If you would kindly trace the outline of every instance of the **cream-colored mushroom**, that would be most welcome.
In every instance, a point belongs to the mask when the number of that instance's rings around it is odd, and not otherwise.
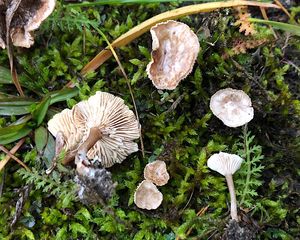
[[[147,180],[149,180],[158,186],[161,186],[166,185],[170,177],[167,171],[166,165],[164,161],[156,160],[156,161],[149,163],[145,166],[144,171],[144,178]]]
[[[134,194],[134,203],[140,208],[149,210],[156,209],[159,207],[162,202],[163,198],[162,194],[152,182],[148,180],[143,180],[139,185],[136,190]]]
[[[124,100],[111,94],[102,92],[97,92],[94,96],[90,97],[87,101],[83,101],[77,104],[74,109],[74,119],[75,123],[83,128],[84,132],[82,142],[87,142],[92,133],[91,130],[96,129],[101,132],[101,137],[88,152],[87,155],[90,159],[98,159],[104,167],[109,167],[116,163],[120,163],[131,153],[138,151],[138,144],[132,141],[140,137],[140,126],[133,112],[124,104]]]
[[[6,46],[6,29],[9,24],[9,34],[12,41],[13,45],[28,48],[33,45],[34,39],[31,32],[37,29],[40,25],[53,11],[55,7],[55,0],[48,0],[26,1],[20,1],[19,3],[16,1],[8,1],[5,4],[4,1],[0,0],[0,15],[1,13],[0,22],[0,47],[5,48]]]
[[[98,92],[86,101],[82,101],[75,105],[72,110],[66,110],[54,116],[48,123],[49,131],[55,136],[60,132],[64,136],[65,142],[65,148],[69,153],[62,163],[67,163],[73,160],[76,154],[82,160],[87,158],[94,159],[98,159],[103,167],[109,167],[116,163],[120,163],[130,154],[138,150],[138,144],[132,141],[140,137],[140,126],[134,114],[124,103],[122,99],[111,94],[103,92]]]
[[[194,63],[198,55],[200,48],[199,41],[196,35],[186,24],[171,20],[169,21],[160,23],[151,28],[152,44],[152,54],[151,52],[152,59],[147,68],[147,72],[149,77],[157,89],[166,89],[170,90],[175,89],[179,82],[187,76],[192,71]]]
[[[215,116],[217,116],[226,126],[233,127],[238,127],[243,125],[247,123],[253,119],[254,113],[254,109],[253,109],[250,97],[247,94],[241,90],[236,90],[231,88],[228,88],[217,91],[211,98],[210,103],[210,108]]]
[[[237,206],[235,192],[233,180],[232,175],[240,168],[241,164],[243,161],[243,159],[237,155],[221,152],[218,154],[214,154],[209,158],[207,162],[207,166],[211,169],[225,176],[227,183],[230,195],[231,201],[231,216],[233,220],[239,221],[237,213]]]
[[[41,0],[36,2],[36,4],[26,5],[26,1],[20,2],[20,9],[25,9],[27,14],[22,15],[23,19],[22,23],[18,23],[17,19],[14,17],[12,22],[11,27],[10,33],[13,44],[16,46],[28,48],[32,46],[34,42],[33,36],[32,36],[31,32],[37,29],[44,20],[51,14],[54,9],[55,5],[55,0]]]

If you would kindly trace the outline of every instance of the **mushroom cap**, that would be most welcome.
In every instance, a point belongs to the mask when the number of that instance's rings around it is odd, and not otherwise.
[[[48,129],[52,135],[56,138],[59,132],[62,133],[64,140],[64,148],[66,151],[70,151],[74,150],[78,148],[78,144],[82,141],[83,134],[83,130],[81,129],[79,125],[76,124],[73,117],[74,111],[75,110],[65,109],[63,111],[53,116],[53,118],[49,120],[48,125]]]
[[[147,180],[149,180],[158,186],[161,186],[166,185],[170,177],[167,171],[166,164],[164,161],[156,160],[156,161],[149,163],[145,166],[144,171],[144,178]]]
[[[158,208],[162,202],[163,198],[162,194],[152,182],[148,180],[143,180],[138,186],[134,194],[134,202],[139,208],[144,209],[150,210]]]
[[[198,37],[196,35],[186,24],[171,20],[170,21],[159,23],[151,28],[150,32],[153,40],[152,45],[152,50],[151,54],[152,58],[151,62],[147,66],[147,70],[148,76],[152,81],[155,87],[159,89],[165,89],[172,90],[176,88],[180,81],[186,77],[192,71],[194,63],[198,55],[200,48]]]
[[[5,48],[6,46],[6,24],[7,16],[12,16],[13,11],[13,16],[10,23],[10,35],[13,45],[21,47],[29,48],[34,42],[33,35],[32,37],[31,32],[37,29],[40,25],[53,11],[55,7],[55,0],[31,0],[21,1],[18,6],[15,4],[19,4],[15,1],[5,1],[8,3],[4,3],[4,1],[0,0],[0,47]],[[15,11],[14,8],[18,8]]]
[[[216,171],[224,176],[227,175],[233,175],[240,167],[243,160],[240,156],[234,154],[230,154],[222,152],[221,152],[217,154],[214,154],[208,159],[207,164],[208,167],[213,170]]]
[[[88,152],[87,155],[90,159],[98,159],[103,167],[110,167],[116,163],[120,163],[131,153],[138,151],[138,144],[132,141],[140,137],[140,126],[133,112],[124,104],[124,100],[111,94],[98,91],[95,95],[84,101],[77,103],[71,110],[67,109],[56,115],[48,122],[48,128],[52,135],[56,136],[59,131],[62,132],[65,139],[65,150],[69,151],[77,149],[87,138],[89,136],[90,128],[96,127],[100,129],[103,136]]]
[[[247,123],[253,119],[254,115],[254,109],[253,109],[250,97],[242,90],[236,90],[231,88],[227,88],[218,91],[211,97],[210,104],[210,108],[215,116],[217,116],[226,126],[233,127],[238,127],[243,125]]]

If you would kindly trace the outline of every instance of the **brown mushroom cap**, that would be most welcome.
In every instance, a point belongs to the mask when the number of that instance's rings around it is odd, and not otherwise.
[[[134,203],[140,208],[149,210],[156,209],[159,207],[162,202],[163,198],[162,194],[152,182],[148,180],[143,180],[139,185],[136,190],[134,194]]]
[[[145,166],[144,171],[144,178],[147,180],[149,180],[158,186],[161,186],[166,185],[170,177],[167,171],[166,165],[164,161],[156,160],[156,161],[149,163]]]
[[[194,32],[187,25],[183,23],[171,20],[169,21],[160,23],[151,28],[150,32],[153,40],[152,45],[152,61],[148,64],[147,69],[148,75],[157,89],[166,89],[171,90],[175,89],[179,82],[186,77],[192,70],[200,48],[198,38]]]
[[[29,48],[34,42],[33,36],[31,34],[32,31],[36,30],[45,19],[51,14],[55,7],[55,0],[22,0],[13,14],[10,24],[10,35],[13,45],[21,47]],[[6,46],[6,25],[10,23],[6,23],[6,17],[12,14],[12,9],[16,5],[11,3],[14,1],[7,1],[5,4],[3,0],[0,0],[0,47],[5,48]]]
[[[238,127],[243,125],[247,123],[253,119],[254,113],[254,109],[253,109],[250,97],[244,92],[241,90],[237,90],[228,88],[217,91],[211,98],[210,103],[210,108],[215,116],[217,116],[226,126],[233,127]]]

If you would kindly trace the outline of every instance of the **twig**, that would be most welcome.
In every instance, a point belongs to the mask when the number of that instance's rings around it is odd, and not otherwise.
[[[25,139],[26,138],[22,138],[10,151],[11,154],[15,154],[22,145],[24,143]],[[5,155],[7,156],[0,162],[0,171],[1,171],[10,159],[11,157],[9,155]]]
[[[11,44],[10,31],[10,27],[12,19],[20,4],[22,0],[15,0],[10,4],[10,8],[7,10],[6,17],[6,40],[7,50],[10,66],[11,73],[13,82],[16,87],[18,91],[21,96],[25,96],[21,87],[16,70],[14,66],[13,59],[13,54]]]
[[[274,0],[274,1],[285,13],[290,19],[291,17],[291,16],[287,9],[283,6],[279,0]]]
[[[5,146],[0,145],[0,150],[1,150],[5,153],[11,158],[17,162],[22,166],[28,171],[30,171],[30,169],[25,165],[27,164],[24,164],[21,160],[16,157],[8,150],[4,147]]]
[[[269,20],[268,15],[267,17],[266,9],[262,7],[260,7],[260,10],[262,15],[265,20]],[[271,25],[268,25],[270,30],[272,31],[273,35],[275,38],[275,39],[279,39],[278,38],[274,30]]]

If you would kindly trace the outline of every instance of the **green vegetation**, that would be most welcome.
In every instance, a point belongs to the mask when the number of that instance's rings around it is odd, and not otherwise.
[[[106,91],[123,98],[128,106],[133,110],[133,104],[126,81],[114,59],[110,59],[94,72],[82,77],[79,72],[92,58],[106,46],[106,42],[96,29],[102,31],[110,42],[143,21],[162,12],[182,6],[178,3],[160,3],[107,6],[96,5],[89,7],[68,7],[58,0],[56,10],[35,33],[35,45],[29,49],[14,48],[15,65],[26,97],[19,97],[9,75],[9,61],[5,50],[0,51],[0,144],[11,150],[18,140],[25,136],[25,142],[15,155],[25,163],[32,171],[27,171],[14,161],[10,161],[0,173],[0,239],[167,239],[217,239],[222,237],[230,217],[228,212],[229,196],[224,177],[207,169],[206,160],[214,153],[222,151],[238,154],[245,159],[241,169],[234,175],[240,216],[257,234],[257,239],[297,239],[300,235],[299,198],[300,118],[300,39],[285,32],[276,31],[277,40],[268,25],[255,24],[256,35],[244,36],[234,24],[233,10],[224,10],[190,16],[178,19],[190,26],[196,32],[202,49],[192,72],[174,91],[157,90],[147,77],[145,70],[150,58],[151,38],[148,32],[127,46],[116,51],[130,81],[140,120],[146,157],[140,152],[130,155],[123,163],[111,168],[113,180],[118,183],[115,194],[107,205],[85,206],[76,198],[73,167],[59,165],[49,176],[44,172],[51,164],[55,149],[53,137],[46,130],[48,120],[56,113],[92,95],[97,91]],[[255,111],[254,118],[248,125],[248,129],[226,127],[209,110],[209,97],[219,89],[227,87],[242,89],[251,97]],[[164,196],[163,204],[155,211],[139,210],[133,203],[133,194],[137,186],[143,179],[143,169],[147,163],[157,159],[165,161],[170,175],[170,183],[160,188]],[[258,42],[263,39],[263,43],[251,48],[246,46],[244,52],[233,53],[236,45],[250,40]],[[293,8],[293,24],[300,24],[296,16],[300,9]],[[70,81],[76,86],[72,89],[64,88]],[[4,159],[6,155],[0,151],[0,160]]]

